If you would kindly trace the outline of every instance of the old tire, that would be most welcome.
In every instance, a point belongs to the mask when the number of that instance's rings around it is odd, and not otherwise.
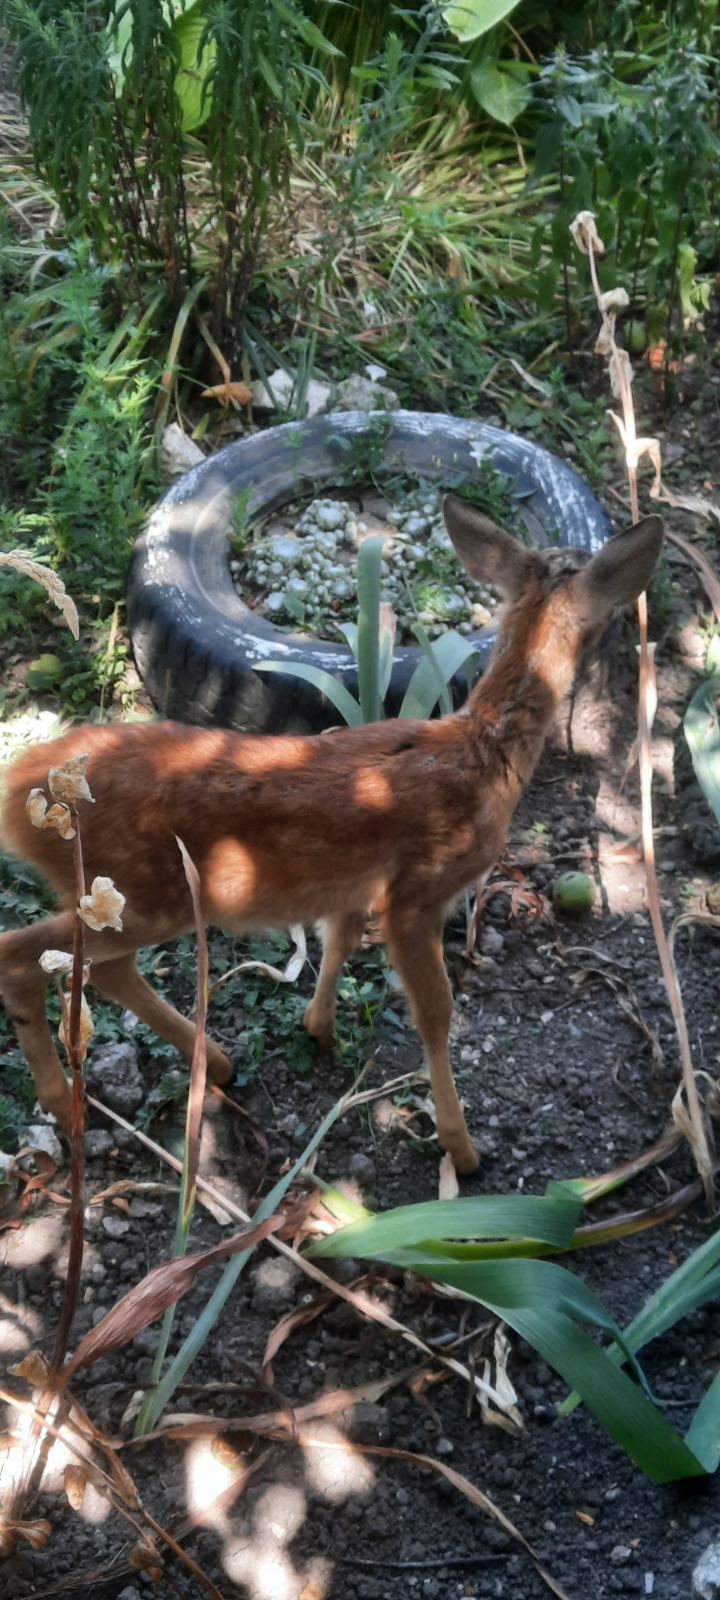
[[[240,491],[250,487],[249,511],[254,520],[290,499],[341,483],[347,445],[374,425],[380,415],[349,412],[271,428],[239,441],[194,468],[169,489],[152,514],[134,550],[128,589],[129,625],[136,663],[155,705],[165,715],[187,721],[258,731],[314,731],[338,722],[338,714],[321,694],[295,677],[278,673],[260,675],[255,667],[262,658],[311,663],[333,673],[356,693],[356,671],[350,651],[338,644],[283,634],[242,604],[231,579],[227,554],[235,499]],[[429,479],[440,478],[448,484],[486,458],[514,480],[530,542],[540,547],[559,535],[560,542],[592,552],[610,535],[610,524],[594,495],[571,469],[534,443],[484,424],[443,414],[393,412],[383,455],[389,465]],[[400,646],[395,653],[388,709],[396,712],[420,655],[417,649]],[[493,625],[475,636],[483,663],[492,647]],[[466,691],[463,683],[456,684],[456,701]]]

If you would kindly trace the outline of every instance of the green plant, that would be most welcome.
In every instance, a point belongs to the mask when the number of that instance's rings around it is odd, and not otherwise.
[[[553,258],[538,274],[538,305],[548,309],[561,279],[569,340],[574,334],[569,288],[572,258],[567,226],[577,212],[592,208],[607,250],[603,287],[623,280],[628,286],[634,310],[642,309],[650,339],[669,338],[684,324],[691,324],[707,307],[711,281],[696,274],[710,267],[717,245],[717,224],[712,201],[712,175],[718,151],[714,61],[698,31],[699,18],[688,21],[672,11],[636,20],[636,49],[602,42],[586,56],[571,57],[562,45],[542,70],[537,92],[550,111],[537,133],[533,182],[555,169],[560,179],[559,202],[549,222],[539,224],[535,240],[536,265],[548,244]]]
[[[344,624],[342,629],[357,663],[358,689],[357,699],[333,674],[309,664],[277,661],[258,662],[256,670],[288,674],[310,684],[324,694],[350,727],[382,720],[392,671],[395,633],[395,618],[390,606],[380,600],[383,536],[371,536],[363,541],[358,554],[358,619],[356,624]],[[428,718],[439,702],[445,712],[452,709],[450,685],[455,674],[464,668],[470,674],[478,654],[473,644],[452,629],[432,644],[419,620],[414,629],[424,657],[415,669],[398,713],[400,717]]]
[[[596,1295],[567,1269],[532,1256],[576,1247],[582,1242],[577,1227],[582,1201],[569,1186],[555,1183],[545,1197],[505,1196],[459,1199],[402,1207],[377,1216],[358,1210],[357,1219],[310,1248],[312,1259],[345,1256],[379,1259],[462,1291],[508,1323],[577,1391],[577,1395],[653,1482],[663,1483],[714,1472],[720,1461],[720,1375],[713,1378],[684,1440],[675,1432],[652,1399],[635,1353],[686,1314],[716,1296],[720,1287],[720,1234],[713,1235],[661,1288],[623,1333]],[[607,1352],[587,1335],[584,1323],[606,1335],[612,1342]],[[627,1361],[639,1382],[633,1382],[621,1369]]]
[[[243,318],[260,251],[271,226],[286,227],[290,160],[304,145],[302,102],[308,79],[319,74],[303,59],[306,48],[331,56],[334,50],[295,0],[252,0],[240,9],[226,1],[105,0],[88,12],[83,0],[9,0],[6,23],[15,48],[15,69],[28,112],[35,163],[60,207],[71,237],[88,239],[100,266],[125,269],[114,285],[121,304],[147,303],[149,286],[162,280],[175,315],[196,279],[207,272],[210,333],[234,361],[240,354]]]

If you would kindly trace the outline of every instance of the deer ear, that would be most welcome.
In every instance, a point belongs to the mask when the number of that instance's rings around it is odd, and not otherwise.
[[[501,529],[475,507],[451,493],[443,497],[442,511],[447,531],[460,561],[468,574],[479,582],[496,586],[511,600],[519,593],[532,565],[533,558],[525,547]]]
[[[661,551],[664,537],[663,520],[658,514],[652,514],[611,538],[582,570],[577,580],[590,603],[590,622],[597,623],[609,616],[613,611],[630,605],[648,585]]]

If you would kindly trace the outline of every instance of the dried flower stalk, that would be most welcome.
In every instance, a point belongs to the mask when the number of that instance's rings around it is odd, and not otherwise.
[[[714,1163],[698,1091],[677,970],[665,933],[656,874],[652,806],[651,710],[658,702],[653,656],[655,647],[648,642],[647,598],[643,592],[637,601],[640,638],[638,720],[641,796],[642,840],[649,911],[663,976],[675,1024],[682,1067],[682,1079],[672,1103],[673,1120],[689,1142],[710,1210],[714,1210]],[[605,253],[591,212],[580,212],[569,229],[579,249],[588,257],[591,281],[603,323],[595,350],[608,357],[611,390],[620,403],[622,416],[610,411],[624,446],[633,524],[639,520],[637,481],[637,466],[643,455],[648,455],[656,473],[649,495],[658,500],[662,494],[660,444],[656,438],[638,438],[631,388],[632,374],[628,353],[616,344],[615,321],[627,298],[623,289],[601,293],[597,275],[596,256]]]

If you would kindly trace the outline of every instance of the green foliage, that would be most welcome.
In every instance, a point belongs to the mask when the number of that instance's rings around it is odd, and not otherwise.
[[[559,203],[549,223],[539,224],[535,241],[535,260],[549,246],[553,262],[542,273],[540,304],[547,304],[574,255],[567,227],[578,210],[593,209],[608,254],[600,269],[606,286],[621,282],[629,291],[633,304],[643,303],[651,337],[670,334],[679,309],[686,321],[696,319],[706,303],[707,289],[695,272],[710,265],[719,239],[712,181],[720,146],[717,135],[716,64],[701,45],[696,25],[680,21],[671,12],[641,26],[639,44],[634,50],[600,44],[587,55],[573,59],[561,46],[542,70],[538,91],[550,113],[537,132],[533,182],[556,169],[562,185]]]
[[[234,355],[238,354],[242,320],[261,246],[271,222],[280,220],[287,205],[290,158],[302,150],[305,137],[302,100],[311,70],[303,56],[307,48],[331,51],[319,29],[309,24],[296,0],[250,0],[240,8],[226,0],[199,0],[188,8],[177,0],[104,0],[89,10],[83,0],[9,0],[6,23],[16,47],[15,70],[28,111],[35,164],[56,198],[72,237],[89,240],[99,265],[125,269],[115,288],[124,304],[146,303],[148,287],[160,272],[175,312],[198,275],[209,270],[210,333]]]

